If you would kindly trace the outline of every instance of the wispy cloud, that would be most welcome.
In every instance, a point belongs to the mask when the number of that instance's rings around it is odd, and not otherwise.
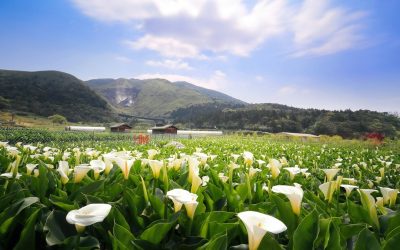
[[[146,61],[146,65],[152,66],[155,67],[161,67],[170,69],[175,70],[189,70],[193,69],[188,63],[178,59],[179,60],[175,60],[163,59],[165,60],[158,61],[152,60]]]
[[[107,22],[118,22],[135,27],[140,27],[141,37],[125,42],[132,48],[138,50],[146,49],[155,51],[168,58],[191,58],[204,59],[204,55],[213,53],[218,55],[229,54],[240,56],[248,56],[267,41],[283,34],[293,38],[289,51],[295,51],[290,55],[295,57],[328,55],[355,48],[366,43],[362,25],[367,13],[348,9],[331,0],[305,0],[299,4],[294,1],[284,0],[259,0],[252,4],[247,3],[243,0],[115,0],[72,0],[83,13],[95,19]]]
[[[121,62],[126,63],[130,63],[133,61],[129,58],[124,56],[117,55],[119,56],[115,56],[114,59]]]
[[[165,74],[161,73],[149,74],[143,74],[135,76],[135,78],[140,79],[154,79],[158,78],[162,79],[166,79],[172,82],[181,81],[183,81],[191,83],[201,87],[217,90],[220,90],[224,88],[228,85],[228,81],[227,77],[225,73],[219,70],[217,70],[213,72],[213,74],[208,78],[201,78],[190,76],[175,74]]]
[[[297,51],[292,55],[295,57],[300,57],[309,55],[314,56],[320,56],[332,54],[342,51],[357,48],[362,48],[365,43],[366,39],[362,34],[363,26],[362,21],[367,15],[365,12],[348,10],[342,7],[332,7],[328,0],[306,0],[294,17],[292,27],[294,35],[294,42]]]

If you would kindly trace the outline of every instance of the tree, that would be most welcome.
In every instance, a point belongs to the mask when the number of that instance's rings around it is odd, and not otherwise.
[[[67,123],[67,119],[64,116],[57,114],[47,117],[51,120],[52,120],[52,123],[55,124],[55,123],[59,124],[63,124]]]

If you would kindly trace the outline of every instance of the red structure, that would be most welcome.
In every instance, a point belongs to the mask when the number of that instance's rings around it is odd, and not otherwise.
[[[138,144],[145,144],[149,143],[150,139],[150,136],[148,135],[144,135],[140,134],[138,135],[134,135],[133,138],[134,142]]]
[[[371,132],[373,133],[367,133],[366,136],[367,139],[374,141],[378,143],[382,143],[385,137],[383,134],[375,132]]]

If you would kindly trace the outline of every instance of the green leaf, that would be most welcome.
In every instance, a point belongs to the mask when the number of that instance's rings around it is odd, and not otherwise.
[[[228,241],[229,241],[235,238],[238,234],[240,229],[239,224],[238,222],[234,223],[225,223],[211,222],[209,226],[209,235],[217,235],[217,234],[222,232],[226,232],[228,237]]]
[[[206,244],[199,248],[197,249],[202,250],[206,250],[223,249],[227,249],[228,243],[228,238],[226,233],[221,233],[214,237],[213,238],[213,239]]]
[[[50,195],[49,200],[52,204],[66,211],[70,211],[79,208],[77,204],[67,200],[67,199],[53,195]]]
[[[388,240],[392,237],[398,233],[400,233],[400,226],[394,229],[389,233],[387,235],[385,239]]]
[[[200,225],[200,228],[199,232],[200,236],[204,238],[208,238],[209,224],[210,223],[214,222],[218,222],[220,223],[225,222],[236,214],[232,212],[218,211],[214,211],[208,213],[202,214],[197,218],[195,220],[194,225]]]
[[[266,233],[259,245],[258,249],[279,250],[283,250],[284,248],[268,233]]]
[[[100,244],[97,238],[96,238],[92,236],[80,237],[79,242],[79,248],[77,245],[79,236],[75,235],[77,236],[72,236],[65,239],[63,243],[63,248],[66,249],[72,249],[87,250],[100,249]]]
[[[373,233],[367,228],[364,228],[360,233],[357,240],[354,250],[380,250],[381,248],[379,243],[377,239]]]
[[[287,226],[288,230],[287,231],[290,238],[297,226],[297,218],[295,214],[293,213],[292,208],[290,202],[286,202],[281,198],[275,194],[271,194],[271,196],[270,196],[272,200],[276,205],[278,209],[279,213],[279,219]]]
[[[38,208],[31,214],[25,224],[24,228],[21,233],[20,238],[17,244],[14,249],[19,250],[32,249],[32,246],[36,245],[35,244],[35,227],[37,219],[40,213],[41,209]]]
[[[25,209],[35,203],[39,202],[39,198],[35,197],[28,197],[20,200],[16,202],[10,206],[4,211],[0,214],[0,235],[3,235],[7,233],[15,218],[18,215]]]
[[[66,238],[76,234],[76,231],[73,225],[67,223],[66,218],[66,213],[62,212],[63,211],[53,210],[49,215],[46,220],[45,227],[44,225],[44,230],[47,231],[46,240],[47,244],[50,246],[61,244],[63,244],[63,242]]]
[[[313,249],[314,247],[314,242],[317,236],[319,231],[318,214],[316,210],[314,210],[306,216],[300,223],[298,227],[295,231],[293,235],[293,248],[294,250],[299,249],[299,250],[308,249]]]
[[[38,179],[40,184],[39,185],[39,196],[42,201],[46,195],[49,185],[49,180],[47,174],[48,172],[47,167],[44,166],[44,164],[40,164],[39,167],[39,175]]]
[[[149,242],[155,245],[158,245],[165,237],[170,230],[175,226],[180,213],[177,213],[173,215],[169,221],[165,220],[160,220],[156,221],[150,225],[149,226],[141,235],[140,238]]]
[[[386,242],[384,246],[383,245],[383,250],[387,250],[398,249],[400,245],[400,231],[396,234],[392,235]]]
[[[356,224],[342,225],[340,227],[340,232],[344,239],[346,240],[354,236],[359,234],[363,229],[367,227],[367,224],[363,223],[358,223],[360,224]]]
[[[330,224],[329,233],[329,240],[326,249],[331,250],[341,249],[340,236],[340,230],[338,226],[334,223],[332,223]]]
[[[319,220],[319,224],[320,230],[317,238],[314,245],[316,246],[314,247],[319,247],[322,243],[323,248],[325,249],[327,246],[329,241],[330,235],[330,231],[329,231],[331,223],[331,218],[327,219],[321,219]]]
[[[386,235],[399,226],[400,226],[400,211],[396,211],[382,216],[381,215],[379,219],[381,226],[381,232],[385,234]]]
[[[123,246],[128,246],[133,244],[131,242],[136,239],[135,238],[131,232],[124,227],[119,225],[116,223],[115,222],[113,229],[113,234],[120,243],[122,243]]]
[[[164,214],[164,208],[165,204],[164,204],[163,200],[160,199],[159,196],[155,195],[149,195],[149,199],[152,207],[157,213],[160,218],[163,218]]]
[[[88,194],[96,192],[98,190],[104,186],[104,180],[98,180],[100,181],[95,181],[89,184],[82,187],[73,193],[71,194],[70,199],[76,199],[74,198],[81,194]]]

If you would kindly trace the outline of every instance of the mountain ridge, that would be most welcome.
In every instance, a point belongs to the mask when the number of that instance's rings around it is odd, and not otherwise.
[[[109,103],[116,108],[119,112],[142,116],[150,116],[167,117],[176,109],[193,105],[211,103],[219,103],[237,105],[246,105],[246,103],[237,99],[220,92],[204,88],[185,82],[172,82],[165,79],[156,78],[154,79],[134,79],[118,78],[116,79],[94,79],[86,81],[86,84],[109,101]]]

